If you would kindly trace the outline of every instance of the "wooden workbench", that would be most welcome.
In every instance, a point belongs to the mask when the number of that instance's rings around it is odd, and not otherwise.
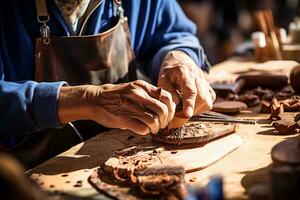
[[[257,120],[257,125],[239,125],[237,133],[244,139],[244,144],[239,148],[211,166],[196,172],[186,174],[186,180],[191,184],[203,186],[207,184],[210,176],[217,174],[223,175],[224,179],[224,184],[225,194],[227,199],[243,199],[247,198],[246,191],[254,184],[267,181],[269,177],[268,172],[272,161],[270,155],[271,148],[279,142],[291,137],[295,137],[294,135],[286,136],[277,136],[272,126],[269,126],[268,115],[256,114],[255,111],[246,111],[238,116]],[[88,151],[84,151],[90,146],[95,145],[95,140],[92,139],[77,145],[60,155],[27,172],[46,190],[56,190],[77,195],[91,197],[94,199],[109,199],[100,194],[94,189],[90,185],[86,180],[94,168],[98,167],[99,159],[105,161],[110,152],[105,153],[101,153],[100,158],[95,159],[92,155],[97,155],[98,148]],[[230,60],[217,65],[212,69],[208,79],[213,80],[215,75],[219,79],[226,74],[227,78],[239,71],[245,71],[251,68],[260,68],[264,70],[269,69],[264,65],[256,65],[250,61],[249,62],[234,60]],[[276,68],[283,68],[288,74],[291,68],[298,63],[292,62],[285,62],[276,64],[272,63],[270,70],[276,70]],[[74,187],[77,181],[83,181],[82,187]],[[192,183],[188,181],[196,176],[196,182]],[[100,145],[99,148],[106,148]]]

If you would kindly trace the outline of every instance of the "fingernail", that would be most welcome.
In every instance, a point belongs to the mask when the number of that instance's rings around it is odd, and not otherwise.
[[[187,117],[192,117],[193,115],[193,108],[192,107],[188,107],[186,110],[185,115],[186,113]]]

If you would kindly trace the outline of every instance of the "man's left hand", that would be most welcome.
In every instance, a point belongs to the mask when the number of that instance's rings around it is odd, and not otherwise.
[[[164,60],[162,64],[158,80],[158,86],[168,91],[172,94],[173,101],[178,105],[182,100],[183,106],[183,113],[186,117],[190,117],[196,114],[208,111],[212,109],[213,103],[216,97],[215,93],[208,83],[205,79],[202,71],[187,54],[181,51],[171,51],[166,55]]]

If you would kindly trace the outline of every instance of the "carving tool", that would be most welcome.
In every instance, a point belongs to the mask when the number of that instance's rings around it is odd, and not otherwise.
[[[195,116],[194,116],[189,120],[191,121],[195,121],[212,122],[218,122],[223,123],[221,122],[228,123],[234,123],[245,124],[249,124],[253,125],[257,123],[253,120],[247,120],[241,119],[234,117],[229,116],[222,114],[210,111],[210,112],[203,113],[199,115]]]

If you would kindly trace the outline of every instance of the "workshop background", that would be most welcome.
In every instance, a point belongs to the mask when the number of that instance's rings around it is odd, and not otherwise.
[[[198,31],[198,36],[202,45],[204,48],[210,62],[213,65],[225,60],[237,53],[247,53],[238,51],[239,47],[243,50],[243,44],[247,41],[251,41],[251,33],[258,30],[257,23],[254,14],[255,11],[263,9],[272,9],[274,16],[276,25],[285,29],[288,30],[290,24],[299,13],[299,0],[179,0],[179,1],[187,16],[196,23]]]

